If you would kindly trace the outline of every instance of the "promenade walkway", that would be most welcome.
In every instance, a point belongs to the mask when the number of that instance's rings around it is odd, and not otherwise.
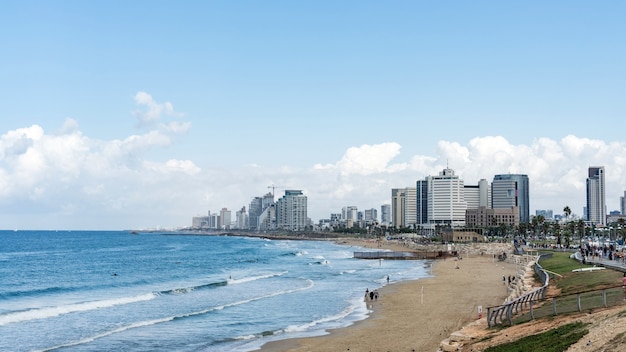
[[[605,268],[623,272],[626,273],[626,264],[621,261],[621,259],[614,260],[609,260],[607,256],[601,257],[595,256],[597,257],[587,257],[585,261],[588,264],[593,264],[593,265],[605,267]],[[578,251],[572,254],[575,259],[582,263],[583,262],[583,258],[580,252]]]

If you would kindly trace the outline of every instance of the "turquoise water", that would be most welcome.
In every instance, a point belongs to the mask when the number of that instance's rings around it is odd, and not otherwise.
[[[392,282],[422,278],[430,275],[423,261],[371,261],[352,258],[353,252],[364,249],[337,245],[324,241],[286,241],[243,237],[148,234],[131,235],[127,232],[39,231],[1,231],[0,236],[0,351],[99,351],[108,350],[131,351],[251,351],[272,340],[323,334],[326,329],[341,327],[366,317],[368,312],[363,299],[364,290],[385,286],[387,274]]]

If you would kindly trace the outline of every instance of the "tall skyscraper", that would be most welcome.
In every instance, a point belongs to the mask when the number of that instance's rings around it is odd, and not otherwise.
[[[356,206],[347,206],[342,208],[342,220],[356,222],[357,220],[358,207]]]
[[[377,209],[373,208],[371,209],[365,209],[364,212],[364,220],[366,223],[367,224],[372,224],[378,221],[377,216]]]
[[[249,226],[248,217],[245,206],[236,212],[236,228],[239,229],[248,229]]]
[[[262,197],[254,197],[251,202],[249,206],[249,215],[248,217],[249,229],[254,230],[260,230],[260,222],[259,218],[264,212],[268,207],[274,204],[274,198],[272,193],[269,192]]]
[[[416,213],[418,226],[423,226],[432,229],[437,225],[449,225],[453,227],[465,226],[465,213],[467,209],[467,204],[464,198],[464,182],[456,175],[452,169],[447,168],[440,172],[438,176],[428,176],[423,180],[416,181]]]
[[[491,187],[491,201],[493,209],[504,208],[509,208],[517,206],[519,210],[519,223],[530,223],[529,196],[529,180],[527,175],[523,174],[501,174],[499,175],[495,175]]]
[[[593,224],[605,224],[606,220],[606,214],[605,181],[605,171],[603,166],[598,167],[589,167],[588,172],[588,177],[586,181],[586,218]]]
[[[624,193],[624,196],[620,197],[620,209],[621,215],[626,215],[626,190]]]
[[[410,187],[397,189],[392,189],[392,225],[397,228],[402,227],[412,227],[416,222],[416,188]]]
[[[220,212],[220,218],[221,222],[220,225],[220,229],[225,229],[227,230],[231,228],[231,211],[226,208],[222,208]]]
[[[381,224],[387,226],[391,224],[391,205],[389,204],[384,204],[382,205],[381,206]]]
[[[306,227],[308,222],[307,211],[307,198],[301,190],[285,190],[285,195],[276,202],[276,216],[277,228],[294,231],[304,230]]]
[[[262,204],[262,197],[254,197],[251,202],[249,206],[249,220],[248,218],[249,225],[249,229],[254,230],[258,230],[259,224],[259,217],[263,211]]]

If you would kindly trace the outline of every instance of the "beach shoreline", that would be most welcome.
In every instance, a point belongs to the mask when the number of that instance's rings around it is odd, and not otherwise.
[[[517,265],[494,260],[493,254],[501,253],[507,244],[478,244],[462,247],[460,260],[450,258],[431,261],[432,277],[410,281],[394,282],[392,277],[391,283],[378,289],[380,296],[378,300],[367,302],[370,313],[366,319],[358,321],[347,327],[327,331],[327,335],[272,341],[264,344],[259,351],[265,352],[288,351],[294,352],[317,351],[321,352],[352,351],[437,351],[442,341],[469,323],[486,325],[486,312],[488,307],[502,304],[510,293],[508,284],[502,280],[503,276],[518,275],[523,268]],[[384,241],[380,244],[357,239],[339,239],[336,243],[348,246],[376,248],[399,251],[418,250],[418,248],[408,248],[406,243],[394,241]],[[482,307],[483,317],[479,319],[479,306]]]

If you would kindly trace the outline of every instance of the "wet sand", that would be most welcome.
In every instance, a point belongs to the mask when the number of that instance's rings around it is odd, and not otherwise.
[[[380,296],[377,301],[365,301],[372,312],[369,317],[348,327],[330,331],[327,335],[317,337],[293,339],[271,342],[263,346],[261,350],[266,352],[283,351],[301,352],[310,351],[320,352],[355,351],[437,351],[441,342],[463,326],[478,319],[478,306],[483,306],[483,317],[481,323],[486,326],[487,307],[501,305],[509,294],[507,286],[502,280],[502,276],[514,275],[522,269],[515,265],[494,260],[492,255],[465,254],[461,260],[448,259],[434,261],[431,268],[434,277],[412,281],[393,283],[379,289]],[[406,248],[387,244],[382,247],[397,250],[406,250]]]

